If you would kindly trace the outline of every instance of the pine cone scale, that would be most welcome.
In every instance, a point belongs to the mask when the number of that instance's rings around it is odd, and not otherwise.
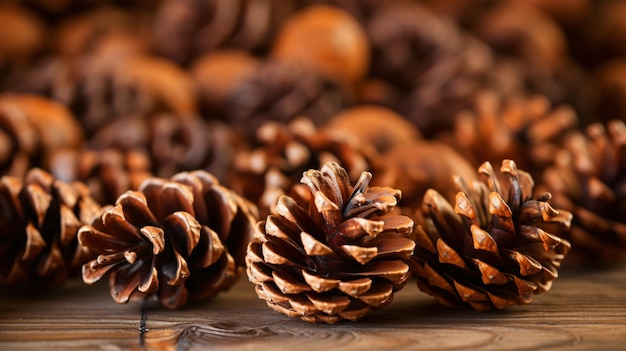
[[[381,283],[379,284],[372,284],[371,288],[368,291],[356,296],[357,299],[363,302],[372,307],[377,308],[382,308],[392,302],[394,289],[393,284]]]
[[[272,271],[272,277],[274,282],[281,292],[285,294],[299,294],[308,291],[312,291],[311,287],[303,283],[299,278],[292,275],[284,271],[280,272]]]
[[[354,280],[350,281],[346,281],[334,280],[336,282],[334,287],[338,287],[339,290],[352,297],[358,298],[371,289],[373,283],[371,278],[361,278]],[[325,289],[326,292],[331,289]],[[307,279],[307,283],[309,282]]]
[[[123,195],[125,196],[120,196],[116,202],[118,207],[122,212],[121,216],[128,218],[128,222],[135,223],[138,227],[149,226],[154,226],[158,225],[157,220],[148,207],[146,198],[143,194],[136,192],[129,192]]]
[[[158,288],[158,272],[153,266],[152,269],[142,271],[142,274],[139,275],[139,283],[137,287],[137,290],[143,293],[148,294],[155,292]]]
[[[221,241],[217,233],[211,229],[203,226],[200,230],[199,240],[194,250],[189,250],[192,261],[197,263],[193,268],[206,268],[218,262],[218,261],[223,255],[226,249],[224,245]]]
[[[136,290],[139,285],[141,273],[146,271],[150,271],[150,268],[146,268],[139,263],[138,264],[129,266],[128,268],[116,270],[111,272],[109,278],[111,286],[111,295],[116,302],[121,303],[129,301],[135,295],[139,295]]]
[[[382,235],[372,240],[367,244],[376,249],[376,255],[381,257],[392,256],[396,256],[408,260],[414,251],[415,245],[414,241],[405,237],[397,237],[394,235]]]
[[[331,248],[318,240],[311,235],[305,232],[301,232],[300,239],[305,252],[309,256],[329,256],[336,257],[336,255]]]
[[[202,226],[190,213],[182,211],[178,211],[169,215],[163,219],[162,224],[166,231],[170,232],[172,241],[176,247],[176,251],[186,255],[190,255],[194,248],[197,247],[200,240]]]

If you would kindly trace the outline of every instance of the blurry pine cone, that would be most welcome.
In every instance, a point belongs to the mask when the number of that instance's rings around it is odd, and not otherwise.
[[[147,154],[140,150],[130,150],[126,151],[114,148],[99,150],[88,149],[74,150],[63,150],[55,153],[49,165],[51,173],[57,178],[66,182],[80,181],[86,184],[95,200],[104,205],[113,205],[118,197],[128,190],[137,190],[143,181],[151,176],[150,160]]]
[[[377,0],[298,0],[298,2],[302,7],[309,6],[316,4],[325,4],[340,8],[348,12],[361,23],[366,23],[369,18],[377,12],[383,3]]]
[[[199,57],[194,61],[190,68],[190,72],[197,86],[200,103],[200,108],[203,115],[211,116],[228,113],[225,109],[226,104],[240,84],[254,77],[260,65],[262,65],[263,60],[243,50],[227,49],[221,49],[219,50],[214,50]]]
[[[415,243],[406,237],[413,230],[413,221],[408,217],[390,214],[400,198],[400,191],[385,187],[368,187],[372,175],[365,171],[353,188],[345,170],[335,163],[328,163],[319,170],[307,170],[301,180],[308,188],[301,185],[294,186],[294,197],[282,196],[277,204],[275,213],[257,224],[254,241],[249,245],[246,259],[248,278],[255,284],[258,296],[266,301],[269,307],[291,317],[298,317],[308,322],[334,323],[345,319],[354,321],[362,317],[371,310],[384,307],[392,301],[393,293],[404,286],[409,276],[409,269],[406,261],[413,252]]]
[[[476,14],[472,24],[468,24],[469,30],[487,43],[496,53],[499,60],[510,60],[523,81],[523,89],[533,94],[545,95],[554,105],[569,104],[574,108],[579,116],[586,121],[594,118],[594,92],[589,78],[582,68],[568,57],[568,44],[563,29],[550,14],[546,13],[545,5],[557,7],[561,10],[566,9],[574,9],[581,1],[570,1],[567,6],[558,6],[559,1],[532,0],[534,1],[514,0],[487,3],[481,14]],[[576,41],[581,41],[581,35],[576,35]],[[473,10],[473,3],[466,12]]]
[[[113,5],[127,9],[138,9],[149,10],[154,8],[162,0],[140,0],[128,1],[106,0],[24,0],[19,1],[44,17],[51,21],[62,21],[73,14],[80,13],[104,6]]]
[[[623,153],[626,145],[626,126],[623,121],[612,120],[605,125],[595,124],[588,127],[585,134],[576,132],[569,136],[564,144],[564,149],[558,153],[552,165],[544,173],[543,184],[554,196],[554,204],[573,213],[574,217],[571,229],[566,237],[572,244],[572,259],[577,260],[581,263],[598,266],[616,263],[626,258],[626,221],[624,215],[626,211],[626,185],[624,176],[626,171],[626,157]]]
[[[478,36],[498,52],[520,59],[533,65],[554,69],[566,62],[567,50],[568,50],[565,35],[559,25],[551,17],[534,7],[529,5],[527,1],[506,1],[499,2],[477,20],[472,29]]]
[[[204,53],[214,49],[228,47],[252,51],[266,49],[283,19],[294,10],[293,0],[164,0],[156,14],[154,31],[156,48],[157,52],[177,62],[185,64]]]
[[[2,89],[5,81],[9,80],[15,76],[19,76],[19,71],[29,65],[38,52],[42,51],[45,40],[45,28],[41,20],[17,2],[2,2],[0,5],[0,35],[0,56],[0,90]]]
[[[542,170],[553,158],[561,143],[563,136],[574,128],[578,122],[576,114],[572,108],[566,105],[553,107],[548,99],[542,96],[525,97],[521,96],[501,97],[495,92],[480,92],[475,96],[473,109],[460,111],[455,120],[452,132],[442,138],[476,166],[486,161],[496,163],[503,159],[515,159],[520,168],[528,170],[534,176],[540,175]]]
[[[99,129],[89,142],[90,147],[97,150],[116,148],[127,152],[131,151],[144,153],[149,159],[149,169],[157,177],[168,178],[179,172],[195,170],[207,170],[223,182],[228,176],[232,168],[231,164],[238,150],[244,142],[230,126],[216,120],[206,121],[195,115],[179,115],[165,112],[145,115],[131,115],[120,118]]]
[[[598,112],[600,121],[607,122],[613,119],[618,120],[623,120],[626,115],[626,59],[614,59],[606,62],[599,66],[594,75],[594,85],[597,89],[598,93]]]
[[[0,217],[0,284],[19,288],[36,290],[56,287],[71,277],[79,274],[81,265],[91,258],[88,251],[78,245],[77,232],[82,225],[90,223],[101,207],[90,197],[87,187],[80,183],[65,183],[53,177],[41,169],[34,168],[27,173],[23,180],[15,177],[3,176],[0,180],[0,199],[2,210]]]
[[[557,211],[548,204],[550,193],[531,199],[534,182],[528,173],[517,169],[514,161],[504,160],[500,171],[510,179],[506,185],[499,181],[490,163],[486,162],[479,168],[479,172],[487,177],[487,181],[467,183],[457,177],[459,190],[454,207],[433,189],[428,190],[424,198],[422,209],[418,216],[415,234],[417,246],[412,261],[412,269],[421,290],[435,297],[438,302],[449,307],[470,307],[479,311],[504,308],[511,305],[530,303],[535,295],[549,290],[560,266],[570,247],[570,243],[547,231],[555,227],[569,228],[572,214],[564,210]]]
[[[106,45],[117,45],[119,49],[133,50],[137,52],[146,50],[150,42],[150,34],[148,30],[148,19],[144,14],[123,10],[119,8],[105,5],[65,17],[54,27],[53,38],[53,50],[56,55],[69,58],[100,50]]]
[[[453,179],[454,175],[462,175],[467,182],[475,179],[475,167],[464,157],[446,144],[431,140],[417,140],[411,143],[397,146],[380,156],[382,160],[379,167],[385,171],[377,173],[378,184],[385,184],[402,191],[402,199],[399,205],[403,213],[410,215],[421,207],[425,193],[430,187],[438,190],[447,200],[452,201],[457,193],[456,186]]]
[[[440,61],[458,54],[461,47],[462,37],[460,32],[453,23],[438,15],[416,2],[403,0],[389,2],[379,5],[379,10],[375,12],[366,24],[366,28],[370,38],[373,52],[372,63],[372,76],[382,78],[403,89],[411,89],[420,83],[420,78],[436,67]],[[440,74],[454,74],[449,71],[445,71]]]
[[[305,118],[299,118],[286,125],[273,122],[266,123],[258,130],[257,137],[258,146],[248,152],[242,151],[237,154],[234,164],[234,176],[230,186],[237,192],[258,205],[261,217],[265,217],[281,195],[287,193],[291,187],[299,182],[303,173],[309,169],[317,169],[327,162],[332,161],[339,163],[346,169],[351,180],[355,182],[363,171],[369,171],[378,170],[374,155],[369,153],[360,145],[358,140],[352,139],[346,133],[340,136],[318,131],[311,121]]]
[[[421,138],[421,133],[414,125],[405,118],[389,109],[378,105],[370,105],[362,104],[357,106],[345,109],[336,114],[330,121],[321,128],[322,132],[335,134],[339,136],[352,135],[356,138],[362,141],[363,147],[371,147],[373,152],[384,153],[395,148],[406,146]]]
[[[119,197],[115,206],[105,209],[92,225],[81,227],[78,236],[80,243],[97,254],[97,258],[83,265],[83,280],[90,285],[109,273],[110,291],[114,300],[122,304],[132,299],[147,299],[156,298],[160,304],[168,308],[179,308],[189,300],[205,300],[211,298],[220,291],[230,288],[240,274],[239,268],[243,267],[246,247],[252,238],[254,224],[258,220],[254,206],[228,189],[221,186],[213,176],[203,171],[180,173],[169,179],[151,178],[144,181],[138,191],[128,191]]]
[[[369,40],[363,26],[349,13],[335,6],[317,4],[301,9],[290,16],[281,27],[273,41],[270,57],[277,60],[286,61],[303,67],[318,74],[350,91],[366,77],[370,67],[370,49]]]
[[[579,120],[579,125],[587,125],[598,121],[598,103],[597,99],[599,94],[591,76],[583,67],[573,62],[566,62],[552,69],[545,66],[534,66],[530,64],[518,61],[519,69],[522,73],[523,71],[525,90],[533,94],[537,94],[545,96],[554,106],[567,105],[571,106],[575,111]]]
[[[253,137],[257,130],[264,122],[275,121],[284,124],[297,117],[306,116],[319,126],[329,121],[334,114],[352,103],[352,96],[347,92],[334,83],[313,72],[285,61],[275,61],[267,60],[260,65],[254,75],[243,81],[233,90],[232,94],[218,113],[231,125],[246,137]]]
[[[50,158],[56,151],[67,148],[77,148],[83,141],[83,133],[73,116],[64,106],[46,98],[34,95],[4,94],[0,96],[0,175],[10,175],[22,178],[31,167],[45,167]]]
[[[72,110],[88,136],[92,135],[100,128],[113,120],[134,114],[148,114],[158,112],[170,112],[182,115],[193,115],[197,111],[195,85],[188,73],[167,60],[152,56],[138,54],[134,49],[120,48],[114,43],[104,48],[69,59],[56,57],[37,66],[26,76],[16,90],[32,92],[48,96],[62,103]]]
[[[375,89],[365,87],[365,99],[370,102],[380,103],[397,110],[409,119],[427,136],[433,136],[443,130],[449,129],[455,114],[460,110],[469,106],[472,95],[489,86],[504,95],[522,89],[524,83],[519,72],[496,59],[488,46],[467,33],[462,32],[451,22],[433,13],[418,3],[405,1],[386,2],[381,10],[372,16],[366,27],[371,38],[373,54],[372,65],[372,77],[380,79]]]

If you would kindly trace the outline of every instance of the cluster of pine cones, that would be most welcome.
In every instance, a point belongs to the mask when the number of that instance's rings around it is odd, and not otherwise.
[[[563,262],[596,267],[617,264],[626,258],[626,13],[626,0],[504,0],[496,2],[487,0],[159,0],[155,1],[77,0],[0,0],[0,209],[0,284],[4,290],[52,289],[79,275],[88,285],[108,276],[111,295],[116,302],[151,301],[171,309],[212,298],[245,275],[272,310],[310,322],[353,321],[388,305],[409,280],[445,306],[483,311],[530,303],[535,295],[549,290]]]

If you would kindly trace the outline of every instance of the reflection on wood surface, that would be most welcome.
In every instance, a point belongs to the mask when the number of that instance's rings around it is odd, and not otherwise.
[[[147,309],[143,315],[145,330],[141,334],[142,316],[140,304],[117,305],[112,301],[105,285],[85,286],[79,283],[71,284],[46,296],[17,296],[0,291],[0,350],[241,350],[263,349],[280,350],[374,350],[383,349],[406,350],[450,350],[454,349],[491,350],[552,349],[582,350],[595,349],[618,349],[626,344],[626,266],[609,270],[597,271],[564,270],[549,293],[537,296],[532,304],[488,313],[447,309],[436,304],[433,299],[417,290],[414,282],[410,282],[389,307],[372,313],[357,322],[344,322],[333,325],[314,325],[271,311],[255,294],[252,285],[243,279],[230,291],[207,303],[191,305],[181,310]]]

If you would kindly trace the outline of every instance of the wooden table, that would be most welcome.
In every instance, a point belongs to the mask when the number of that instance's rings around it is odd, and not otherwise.
[[[357,322],[346,322],[333,325],[313,325],[284,316],[271,310],[257,298],[252,285],[243,279],[231,290],[218,296],[215,300],[176,311],[153,309],[142,314],[139,304],[118,305],[109,297],[106,283],[89,286],[76,282],[45,296],[12,296],[0,291],[0,350],[224,350],[378,350],[382,349],[409,350],[626,350],[626,265],[606,270],[563,269],[550,292],[537,296],[532,304],[486,313],[445,309],[437,305],[432,298],[418,291],[413,280],[397,294],[393,303],[385,309],[372,313]]]

